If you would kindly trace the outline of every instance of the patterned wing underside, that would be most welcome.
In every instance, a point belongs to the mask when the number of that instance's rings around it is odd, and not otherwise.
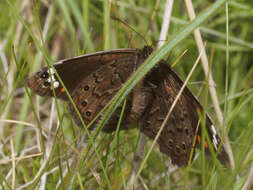
[[[133,58],[126,58],[124,59],[114,60],[107,64],[102,66],[96,71],[92,73],[80,82],[72,94],[72,98],[80,113],[86,125],[90,123],[95,117],[111,100],[120,89],[125,82],[134,71],[136,69],[135,66]],[[115,131],[121,110],[121,106],[119,106],[102,131],[108,132]],[[128,96],[126,109],[124,114],[123,123],[121,127],[125,126],[127,128],[131,127],[126,117],[131,109],[131,97]],[[71,112],[77,124],[81,125],[80,119],[74,109],[73,105],[71,103],[69,104]],[[95,127],[96,123],[91,128]],[[99,122],[99,119],[95,120]]]
[[[201,137],[201,126],[197,127],[199,124],[198,112],[202,112],[202,107],[194,96],[187,87],[186,87],[173,110],[158,140],[160,151],[170,156],[172,160],[172,163],[180,166],[188,163],[190,154],[193,147],[194,134],[197,134],[196,138]],[[162,77],[159,79],[145,79],[150,81],[146,84],[146,88],[152,84],[156,83],[153,87],[153,94],[154,98],[149,108],[145,112],[142,122],[142,130],[144,134],[153,139],[158,132],[165,118],[168,113],[173,102],[180,90],[184,82],[171,70],[167,64],[162,61],[157,68],[156,68],[146,77],[153,76],[157,76],[157,78]],[[207,116],[206,127],[210,138],[214,148],[219,147],[221,141],[219,136],[208,115]],[[224,164],[228,159],[227,154],[222,146],[218,155],[218,159]],[[209,152],[208,147],[206,147],[206,151]],[[163,71],[167,69],[167,74]],[[215,139],[217,144],[215,146]],[[156,82],[160,80],[160,83]],[[199,131],[196,131],[198,127]]]
[[[64,100],[69,100],[65,92],[57,77],[55,72],[57,72],[64,84],[70,94],[72,94],[73,91],[80,82],[82,80],[89,75],[99,69],[104,65],[114,60],[129,59],[134,59],[140,50],[134,49],[120,49],[116,50],[113,50],[88,54],[68,59],[63,60],[53,65],[55,69],[46,67],[43,68],[32,76],[27,79],[27,85],[32,91],[41,96],[53,96],[53,87],[57,98],[60,98]]]
[[[192,146],[194,131],[191,125],[190,126],[192,115],[190,119],[190,114],[187,107],[188,104],[185,99],[181,97],[177,103],[162,132],[158,140],[160,151],[170,156],[172,160],[173,164],[182,165],[187,164]],[[145,114],[142,126],[142,130],[144,134],[153,139],[158,132],[178,92],[179,88],[176,83],[170,81],[174,79],[169,76],[166,80],[158,86],[156,91],[155,98],[149,111]]]

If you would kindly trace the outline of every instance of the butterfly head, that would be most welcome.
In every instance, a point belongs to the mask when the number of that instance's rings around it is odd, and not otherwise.
[[[58,87],[59,89],[60,84],[55,75],[55,72],[53,68],[48,69],[46,66],[39,71],[37,72],[32,76],[26,80],[28,86],[32,91],[41,96],[51,96],[52,94],[52,90],[54,87],[55,91]]]
[[[142,55],[145,59],[146,58],[150,55],[152,54],[153,50],[154,49],[150,46],[144,46],[144,48],[142,50]]]

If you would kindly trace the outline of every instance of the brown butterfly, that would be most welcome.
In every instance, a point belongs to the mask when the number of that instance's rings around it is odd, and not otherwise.
[[[80,56],[60,61],[53,65],[56,71],[62,80],[79,111],[85,124],[89,124],[96,116],[110,101],[129,78],[153,51],[151,47],[146,46],[142,49],[118,49],[93,53]],[[126,99],[126,108],[121,125],[121,129],[127,129],[137,127],[137,123],[141,123],[141,131],[146,135],[151,138],[155,137],[173,102],[183,84],[183,82],[165,61],[160,61],[157,66],[148,73],[143,80],[138,83]],[[183,92],[158,140],[158,143],[161,151],[171,157],[172,163],[180,166],[188,163],[190,153],[193,147],[194,138],[197,138],[197,147],[201,142],[201,127],[198,127],[199,119],[198,112],[202,112],[202,107],[190,90],[186,87]],[[44,67],[27,80],[27,85],[34,92],[42,96],[53,96],[53,87],[55,91],[56,97],[68,101],[65,91],[56,76],[53,68]],[[221,140],[217,131],[208,114],[206,117],[206,128],[214,150],[217,152],[218,158],[222,163],[227,162],[228,158],[224,148],[221,144]],[[102,130],[105,132],[113,132],[116,128],[121,110],[123,106],[119,106]],[[77,124],[81,126],[81,122],[72,104],[69,103],[71,112]],[[91,129],[96,127],[99,118],[92,124]],[[209,148],[207,143],[205,143],[206,152],[209,153]]]

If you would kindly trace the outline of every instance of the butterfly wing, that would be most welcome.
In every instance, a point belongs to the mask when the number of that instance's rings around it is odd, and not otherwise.
[[[136,51],[134,56],[123,56],[117,59],[110,60],[107,64],[101,65],[98,69],[91,73],[86,77],[81,80],[71,95],[73,100],[84,120],[85,124],[89,124],[97,115],[112,99],[122,86],[127,80],[136,70],[144,61],[152,51],[152,48],[146,47],[142,50]],[[127,129],[138,126],[134,125],[139,118],[135,117],[133,113],[140,112],[136,115],[140,116],[144,110],[145,106],[139,106],[137,109],[134,104],[138,101],[134,101],[140,97],[135,93],[131,93],[127,98],[127,103],[121,125],[121,129]],[[103,129],[104,132],[111,132],[116,129],[122,106],[119,106],[104,128]],[[80,119],[72,104],[69,104],[71,112],[77,124],[81,125]],[[93,129],[99,120],[99,117],[92,126]]]
[[[138,49],[118,49],[93,53],[63,60],[53,65],[55,69],[51,68],[45,67],[31,77],[27,79],[27,85],[33,91],[39,95],[44,96],[53,96],[53,90],[55,91],[56,97],[64,100],[68,100],[65,90],[57,78],[56,73],[59,75],[78,108],[86,124],[88,124],[98,113],[112,98],[130,76],[143,62],[153,51],[150,46],[145,46],[142,50]],[[128,123],[135,123],[140,115],[141,115],[145,108],[141,97],[137,95],[139,90],[134,90],[134,91],[127,100],[127,104],[125,114],[123,120],[123,128],[128,128],[132,126]],[[109,121],[107,125],[103,130],[106,132],[111,132],[115,130],[117,125],[118,120],[121,110],[120,106],[115,112],[113,116]],[[70,110],[76,122],[80,125],[80,121],[78,116],[74,109],[72,104],[70,104]],[[139,106],[131,106],[137,102],[141,102]],[[139,112],[137,117],[133,115],[137,112]],[[138,87],[137,89],[142,89]]]
[[[201,143],[200,136],[201,138],[201,127],[197,127],[199,124],[198,112],[202,112],[202,107],[198,101],[188,88],[186,87],[181,95],[168,120],[158,140],[160,151],[170,156],[173,164],[180,165],[187,165],[193,145],[194,136],[197,134],[198,143]],[[154,138],[158,132],[165,118],[169,111],[172,104],[180,90],[183,84],[183,82],[177,75],[165,62],[161,61],[158,66],[147,75],[145,79],[145,88],[153,88],[153,100],[151,104],[145,112],[142,122],[142,132],[151,138]],[[215,151],[217,151],[219,146],[220,146],[221,140],[209,116],[207,114],[206,123],[206,128]],[[222,146],[218,154],[218,158],[224,164],[228,159],[227,154]],[[208,153],[208,147],[206,147],[207,151]]]
[[[32,76],[27,79],[27,84],[30,89],[37,94],[41,96],[53,96],[53,92],[52,88],[54,88],[57,97],[66,100],[68,99],[64,89],[61,85],[57,77],[55,72],[57,72],[67,89],[71,94],[81,80],[100,68],[102,66],[112,62],[114,60],[129,58],[133,59],[140,50],[136,49],[114,49],[116,50],[103,51],[84,55],[60,61],[53,65],[55,69],[46,67],[43,68]]]

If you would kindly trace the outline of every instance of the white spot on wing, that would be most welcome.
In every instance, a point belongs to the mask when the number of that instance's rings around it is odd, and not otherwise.
[[[217,133],[215,128],[214,125],[211,125],[211,127],[213,134],[215,134],[216,136]]]
[[[59,86],[59,82],[57,81],[56,80],[53,84],[54,89],[55,88],[58,88]]]
[[[52,76],[48,78],[47,81],[48,82],[50,83],[53,82],[53,88],[58,88],[59,87],[59,83],[56,79],[54,74],[55,72],[53,68],[50,68],[49,71],[46,71]]]
[[[217,133],[216,129],[215,129],[214,125],[211,125],[212,135],[212,141],[215,148],[217,151],[218,142],[216,137]]]
[[[49,71],[50,74],[53,75],[54,75],[55,72],[53,68],[50,68]]]

